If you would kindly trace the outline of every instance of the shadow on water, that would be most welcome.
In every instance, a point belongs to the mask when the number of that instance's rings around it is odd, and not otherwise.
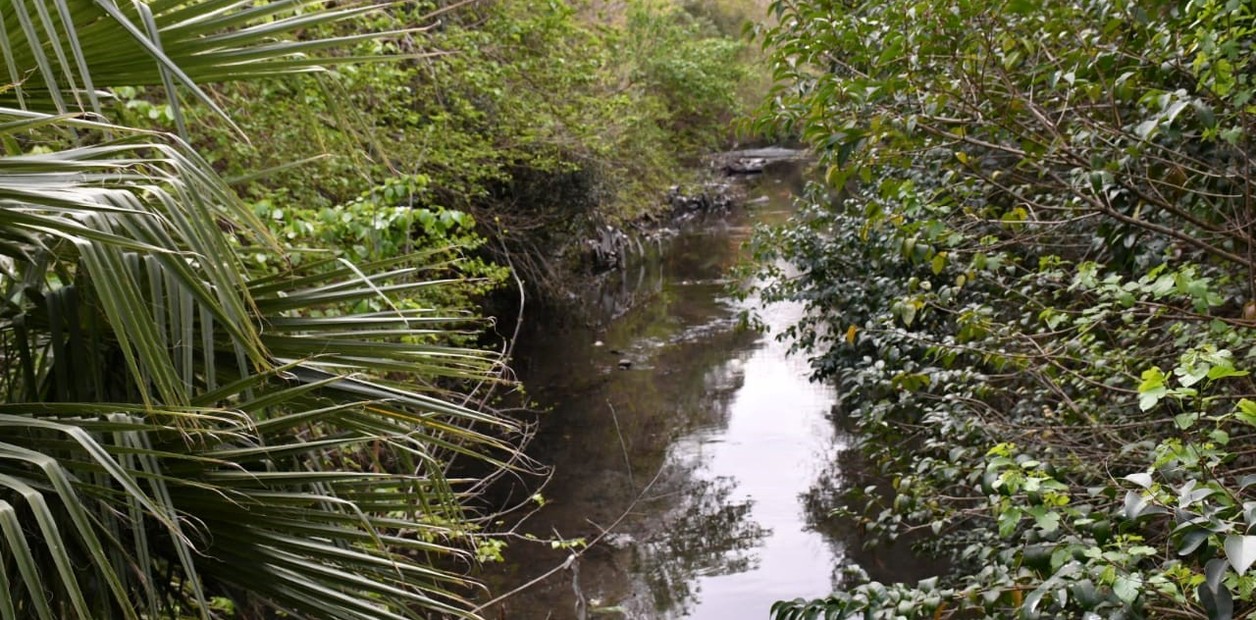
[[[862,554],[857,524],[832,517],[848,481],[861,479],[847,439],[830,418],[836,396],[828,386],[808,383],[805,360],[787,355],[788,345],[739,326],[740,305],[726,294],[727,280],[754,223],[779,221],[788,216],[791,197],[803,182],[797,167],[760,177],[750,194],[759,200],[743,212],[692,222],[587,299],[608,319],[598,326],[556,326],[544,316],[528,316],[517,345],[514,367],[543,412],[529,454],[555,471],[543,493],[548,502],[526,521],[521,529],[540,538],[593,538],[619,519],[615,532],[588,550],[572,565],[485,612],[490,619],[687,618],[733,620],[767,617],[770,604],[779,599],[822,596],[833,590],[840,567],[856,561],[877,578],[914,581],[919,564],[901,549]],[[519,540],[509,542],[505,564],[487,566],[482,576],[496,594],[507,592],[564,563],[569,551]],[[762,321],[777,332],[801,317],[802,307],[778,303],[760,310]],[[535,492],[524,483],[498,490],[516,501]]]

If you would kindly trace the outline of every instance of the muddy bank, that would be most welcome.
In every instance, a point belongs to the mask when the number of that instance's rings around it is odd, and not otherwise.
[[[584,253],[579,260],[582,272],[594,275],[629,266],[632,257],[642,255],[647,245],[676,234],[678,229],[692,220],[714,216],[723,217],[744,203],[757,184],[756,176],[770,171],[774,183],[796,178],[809,160],[808,152],[802,150],[775,146],[713,153],[703,158],[702,166],[707,172],[705,180],[695,183],[671,186],[661,199],[665,208],[623,226],[598,225],[583,242]]]
[[[806,150],[774,146],[758,148],[728,151],[711,155],[708,159],[710,167],[730,176],[762,174],[766,172],[782,170],[804,163],[811,158]]]
[[[725,215],[745,200],[746,186],[735,179],[722,178],[688,186],[673,185],[662,198],[666,208],[657,213],[639,219],[624,226],[600,225],[584,243],[586,250],[581,259],[582,271],[594,275],[629,266],[632,257],[643,255],[646,244],[657,244],[661,239],[675,234],[678,227],[695,218]]]
[[[582,245],[582,252],[570,277],[570,284],[560,299],[537,299],[534,308],[544,312],[550,320],[597,325],[621,317],[635,306],[656,293],[649,285],[652,267],[662,261],[661,250],[686,229],[727,226],[730,220],[745,217],[745,210],[759,208],[773,200],[788,204],[794,191],[801,188],[808,161],[805,151],[773,147],[712,154],[702,164],[708,172],[706,181],[670,187],[661,199],[666,208],[623,226],[598,225]],[[726,169],[726,163],[750,160],[757,168],[754,173],[732,172]]]

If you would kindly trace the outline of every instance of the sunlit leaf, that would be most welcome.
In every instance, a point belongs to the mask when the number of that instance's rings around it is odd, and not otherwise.
[[[1224,547],[1226,558],[1230,565],[1241,576],[1245,575],[1248,569],[1256,560],[1256,536],[1240,535],[1228,535],[1224,542]]]

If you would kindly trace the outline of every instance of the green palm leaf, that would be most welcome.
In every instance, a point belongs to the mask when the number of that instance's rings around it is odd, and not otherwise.
[[[209,82],[248,79],[314,71],[338,59],[312,56],[360,40],[382,36],[378,33],[287,42],[281,38],[334,23],[344,22],[392,4],[361,0],[338,3],[340,8],[330,9],[323,0],[276,0],[268,2],[209,0],[144,2],[105,0],[3,0],[0,4],[0,56],[12,88],[0,97],[0,105],[47,111],[100,110],[98,87],[160,85],[172,90],[176,83],[205,105],[226,116],[198,84]]]
[[[451,283],[426,279],[427,255],[399,257],[369,265],[315,264],[260,278],[240,261],[241,250],[281,252],[264,227],[183,139],[74,117],[84,109],[100,112],[104,86],[163,86],[177,108],[179,92],[216,111],[200,83],[317,70],[317,53],[378,34],[286,41],[284,37],[352,19],[381,5],[365,2],[327,4],[305,0],[156,0],[144,3],[107,0],[0,0],[0,60],[10,83],[0,93],[0,325],[0,577],[9,596],[0,600],[0,618],[211,618],[210,597],[226,596],[246,607],[271,607],[299,617],[356,619],[423,617],[428,611],[465,616],[467,580],[443,568],[465,560],[472,527],[461,511],[462,482],[445,477],[452,458],[475,458],[503,468],[511,459],[518,428],[508,420],[458,404],[449,387],[500,375],[497,356],[443,343],[478,326],[461,313],[419,308],[353,312],[359,302],[378,301]]]

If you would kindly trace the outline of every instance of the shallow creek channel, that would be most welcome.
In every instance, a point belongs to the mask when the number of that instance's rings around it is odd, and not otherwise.
[[[481,576],[495,596],[511,591],[566,563],[565,568],[482,612],[488,618],[567,620],[593,618],[738,620],[767,618],[776,600],[824,596],[840,584],[842,568],[856,562],[879,580],[915,580],[927,569],[903,549],[864,552],[858,524],[831,515],[847,486],[869,484],[834,409],[835,395],[829,386],[809,382],[805,357],[787,355],[788,345],[774,337],[801,316],[802,306],[780,303],[757,309],[768,335],[739,327],[739,313],[756,302],[737,303],[727,292],[731,268],[741,259],[754,223],[783,221],[802,182],[798,170],[786,168],[750,179],[749,206],[689,222],[586,299],[610,318],[596,327],[556,327],[544,316],[527,316],[515,350],[514,368],[543,412],[528,454],[554,471],[542,493],[546,501],[520,528],[540,538],[597,538],[604,528],[614,528],[572,562],[571,551],[514,539],[505,550],[505,563],[489,565]],[[515,501],[531,492],[525,480],[517,485]]]

